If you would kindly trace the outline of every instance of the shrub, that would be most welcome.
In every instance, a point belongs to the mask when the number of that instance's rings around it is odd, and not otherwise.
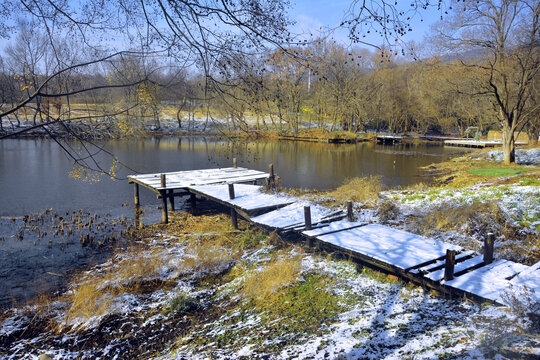
[[[261,270],[251,272],[246,279],[242,292],[247,297],[251,299],[258,304],[264,303],[270,301],[277,295],[279,290],[295,282],[300,273],[301,267],[299,258],[293,258],[278,260],[272,262]]]
[[[379,198],[379,194],[383,189],[380,176],[375,176],[371,175],[367,177],[348,179],[345,180],[344,184],[328,195],[339,201],[344,201],[351,200],[357,202],[365,202],[377,200]]]

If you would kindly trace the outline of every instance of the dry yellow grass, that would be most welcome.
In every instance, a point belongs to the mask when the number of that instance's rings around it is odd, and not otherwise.
[[[67,296],[67,300],[70,305],[65,317],[66,322],[79,317],[85,319],[95,316],[99,316],[109,311],[115,297],[125,293],[136,293],[140,291],[150,282],[155,281],[164,265],[172,257],[161,249],[144,250],[140,247],[134,247],[115,258],[120,260],[114,262],[99,273],[84,273],[74,278],[72,283],[76,284]]]
[[[374,201],[379,198],[379,194],[383,189],[380,176],[375,176],[371,175],[367,177],[349,179],[345,180],[344,184],[328,194],[337,201],[345,201],[349,200],[357,202],[365,202]]]
[[[261,270],[248,273],[248,276],[242,289],[242,294],[256,302],[262,302],[267,303],[278,294],[279,290],[295,282],[301,270],[301,264],[299,259],[295,257],[273,261]]]
[[[180,257],[170,252],[168,248],[157,247],[149,250],[143,246],[135,246],[130,249],[116,254],[111,263],[97,271],[81,274],[72,280],[73,287],[66,297],[69,308],[64,318],[65,323],[69,323],[76,319],[82,320],[103,315],[111,311],[118,296],[128,293],[135,294],[150,288],[154,290],[167,284],[159,276],[165,269],[174,271],[179,274],[185,274],[197,271],[212,271],[219,268],[222,264],[230,262],[237,253],[226,246],[233,241],[233,236],[226,236],[222,234],[216,234],[202,237],[192,236],[181,237],[185,241],[184,255]],[[207,216],[199,223],[195,223],[198,231],[205,232],[219,229],[224,225],[214,217]],[[185,219],[192,219],[190,215]]]

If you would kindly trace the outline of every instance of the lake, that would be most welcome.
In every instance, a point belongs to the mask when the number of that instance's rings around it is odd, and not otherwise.
[[[238,166],[267,171],[271,162],[283,186],[324,190],[338,187],[348,178],[372,175],[379,175],[386,186],[392,188],[430,181],[418,167],[445,160],[471,150],[445,147],[435,144],[416,144],[378,145],[373,143],[335,144],[258,140],[233,142],[215,138],[191,137],[163,137],[155,138],[102,141],[97,143],[131,168],[119,168],[116,173],[119,180],[113,180],[106,176],[99,177],[99,181],[85,181],[71,177],[69,173],[73,170],[73,160],[52,139],[3,139],[0,144],[0,306],[27,301],[38,293],[61,289],[71,271],[79,267],[103,261],[114,247],[85,241],[85,224],[101,222],[101,231],[97,236],[119,232],[120,225],[116,219],[133,217],[133,186],[123,180],[129,174],[162,172],[232,166],[232,158],[237,158]],[[160,218],[159,203],[154,193],[141,188],[141,203],[145,212],[145,222],[158,222]],[[91,147],[96,163],[107,170],[111,165],[110,156]],[[74,142],[62,140],[62,144],[84,154],[83,150]],[[83,228],[68,235],[62,223]]]

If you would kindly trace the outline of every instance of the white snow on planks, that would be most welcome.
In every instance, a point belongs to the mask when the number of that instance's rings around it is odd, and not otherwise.
[[[454,273],[460,272],[481,264],[483,263],[483,255],[479,255],[455,264]],[[436,281],[440,281],[444,278],[445,270],[444,268],[428,273],[424,276],[432,280]]]
[[[532,292],[536,293],[537,300],[540,300],[540,262],[537,263],[529,267],[510,280],[513,287],[521,287],[525,286]]]
[[[305,223],[304,206],[310,206],[311,210],[311,216],[312,224],[315,224],[336,212],[331,209],[305,201],[299,201],[297,202],[279,209],[253,218],[250,220],[256,223],[277,229],[282,229],[295,226],[303,226]]]
[[[197,193],[203,194],[209,198],[228,203],[246,211],[250,211],[263,208],[267,208],[275,206],[278,207],[293,203],[297,199],[285,195],[267,194],[260,191],[262,186],[242,184],[235,184],[234,187],[235,199],[229,199],[229,193],[228,184],[220,184],[218,185],[189,186],[188,189],[193,190]]]
[[[441,242],[410,233],[400,230],[377,224],[371,224],[365,226],[326,235],[317,236],[318,240],[330,243],[336,246],[362,254],[402,269],[406,269],[440,257],[445,255],[447,249],[456,250],[463,250],[460,246]]]
[[[505,293],[518,291],[521,285],[519,281],[515,284],[507,279],[521,272],[526,272],[529,266],[506,260],[498,260],[490,264],[482,267],[468,273],[466,273],[452,280],[443,282],[445,285],[459,289],[502,304],[506,304]],[[532,294],[540,301],[539,294]]]
[[[335,221],[318,228],[302,232],[303,235],[310,237],[316,237],[324,235],[331,233],[335,233],[367,225],[367,222],[351,222],[346,219],[342,219],[344,220]]]
[[[209,169],[173,172],[135,175],[129,175],[128,178],[132,181],[146,185],[157,190],[170,189],[181,189],[189,186],[224,183],[246,182],[268,178],[270,174],[259,171],[243,168],[221,168],[217,169]],[[166,188],[161,188],[161,174],[165,174],[166,180]]]

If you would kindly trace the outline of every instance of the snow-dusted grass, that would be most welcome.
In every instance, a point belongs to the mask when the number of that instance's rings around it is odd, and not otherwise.
[[[111,298],[111,304],[100,315],[72,317],[67,325],[64,318],[69,309],[69,301],[64,296],[50,303],[46,311],[31,307],[13,310],[4,315],[0,329],[0,356],[7,359],[38,357],[42,352],[59,359],[81,356],[108,358],[142,357],[206,359],[264,358],[268,359],[357,358],[389,359],[454,357],[478,359],[519,347],[523,351],[539,352],[540,340],[531,331],[527,314],[459,300],[450,300],[372,270],[358,269],[354,263],[315,253],[310,253],[253,229],[241,233],[229,231],[220,217],[199,217],[198,232],[188,233],[186,225],[198,221],[194,217],[178,216],[181,221],[168,227],[158,226],[161,230],[144,250],[119,252],[108,262],[88,270],[76,279],[86,279],[106,274],[102,289],[111,289],[128,280],[120,275],[123,261],[143,262],[159,252],[161,260],[135,278],[140,287],[126,286],[123,293]],[[65,324],[60,331],[52,325]]]
[[[487,203],[496,201],[504,212],[508,216],[510,221],[534,229],[540,229],[540,186],[521,185],[521,184],[490,186],[482,185],[478,185],[462,188],[437,188],[428,190],[411,192],[403,191],[386,192],[382,195],[408,206],[413,210],[425,212],[432,208],[445,204],[464,205],[471,205],[475,203]]]
[[[534,148],[530,149],[517,149],[515,152],[516,159],[516,163],[522,165],[540,165],[540,148]],[[503,162],[504,155],[502,150],[495,150],[489,151],[486,155],[486,159],[498,162]]]

